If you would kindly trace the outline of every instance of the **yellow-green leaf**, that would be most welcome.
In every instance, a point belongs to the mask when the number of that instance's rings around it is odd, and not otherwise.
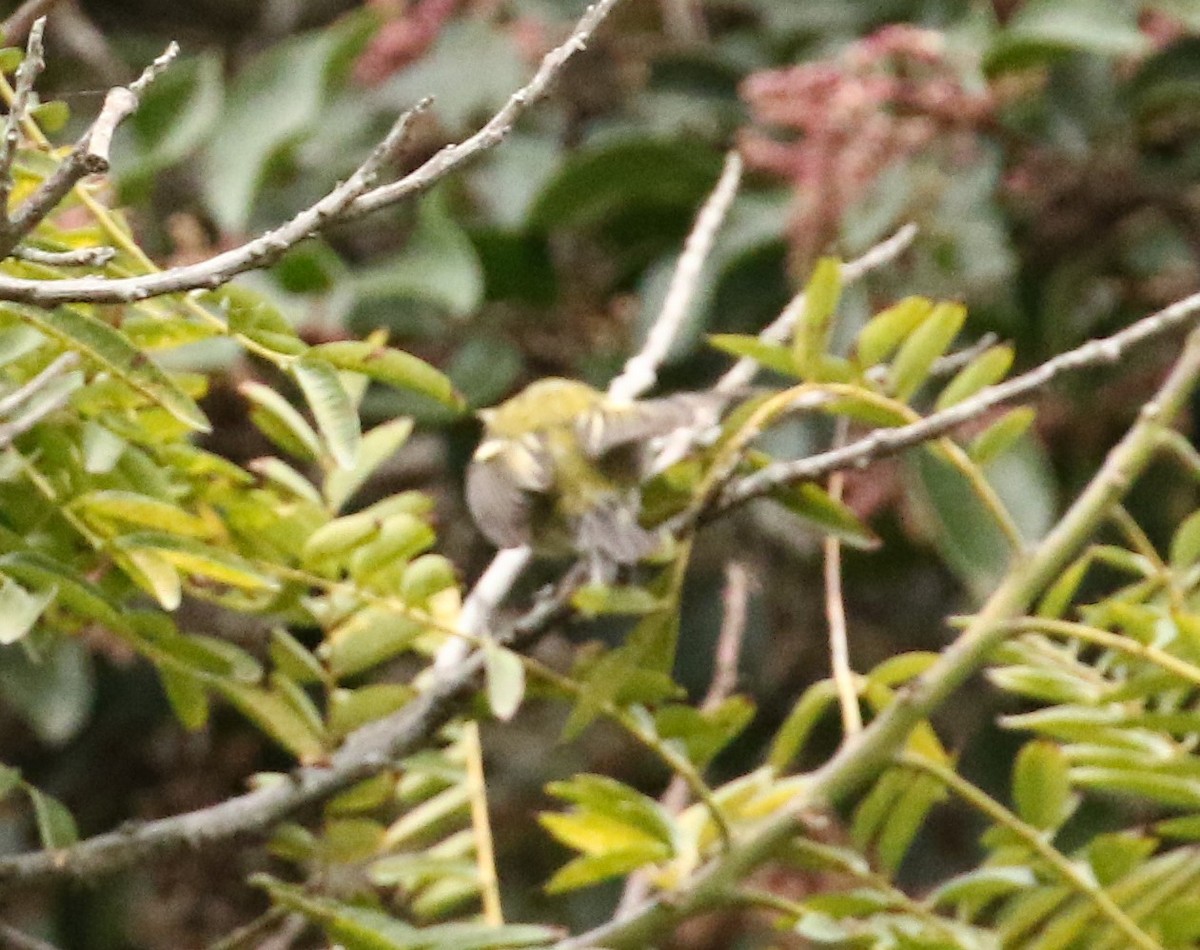
[[[959,303],[938,303],[928,316],[904,341],[896,355],[891,368],[890,381],[891,390],[897,399],[907,401],[926,380],[933,365],[947,350],[960,331],[966,318],[966,309]]]
[[[336,341],[313,347],[309,354],[341,370],[360,373],[374,380],[399,388],[407,389],[429,397],[453,409],[461,409],[464,404],[462,397],[456,392],[449,378],[424,361],[403,351],[367,341]]]
[[[69,306],[60,307],[51,312],[37,308],[9,304],[5,307],[42,332],[101,367],[144,396],[162,407],[181,423],[196,431],[209,432],[212,426],[194,401],[174,383],[164,371],[116,329],[86,312]]]
[[[291,365],[291,371],[306,399],[332,457],[338,466],[344,469],[353,469],[357,461],[361,443],[361,430],[355,403],[339,378],[337,372],[330,363],[310,358],[307,355]]]
[[[985,466],[1004,452],[1025,433],[1035,418],[1035,411],[1030,407],[1018,407],[1011,410],[973,439],[968,449],[969,456],[980,466]]]
[[[134,492],[114,490],[104,490],[87,493],[72,501],[72,507],[80,511],[90,520],[97,520],[101,522],[116,521],[186,537],[210,539],[220,533],[218,526],[167,502]]]
[[[822,358],[826,355],[833,318],[841,293],[841,262],[832,258],[822,258],[817,263],[805,291],[804,306],[793,333],[793,355],[796,367],[803,378],[818,378]]]
[[[861,368],[869,368],[883,361],[933,312],[933,302],[925,297],[912,296],[904,299],[873,316],[859,333],[856,343],[856,355]]]
[[[999,345],[988,349],[960,370],[938,397],[935,408],[940,411],[968,398],[1003,379],[1011,367],[1015,355],[1011,346]]]

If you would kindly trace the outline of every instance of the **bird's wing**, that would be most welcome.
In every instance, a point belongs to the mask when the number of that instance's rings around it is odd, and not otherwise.
[[[573,532],[578,550],[613,564],[633,564],[654,552],[663,543],[660,534],[642,527],[638,521],[636,504],[614,495],[590,506],[574,519]]]
[[[578,436],[585,452],[592,458],[598,458],[617,448],[659,437],[695,422],[698,417],[717,412],[725,401],[724,397],[709,393],[687,393],[651,400],[638,401],[624,406],[608,406],[582,414],[577,420]]]
[[[477,459],[471,462],[466,473],[466,499],[474,519],[482,532],[492,543],[501,548],[516,547],[529,544],[531,540],[531,524],[533,497],[516,483],[500,462],[493,460],[482,461]]]

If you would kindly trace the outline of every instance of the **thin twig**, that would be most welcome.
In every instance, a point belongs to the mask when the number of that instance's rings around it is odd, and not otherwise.
[[[13,186],[13,165],[20,142],[21,124],[26,117],[34,83],[44,68],[43,36],[46,18],[42,15],[34,21],[29,33],[25,58],[18,69],[15,79],[14,95],[5,121],[3,135],[0,139],[0,221],[7,221],[8,206]]]
[[[881,457],[894,454],[944,435],[966,422],[997,406],[1030,395],[1065,373],[1089,367],[1115,363],[1133,346],[1167,333],[1189,323],[1200,310],[1200,294],[1193,294],[1108,337],[1091,341],[1049,360],[1032,370],[981,391],[973,397],[911,424],[891,429],[880,429],[843,447],[797,460],[774,463],[729,485],[710,514],[715,514],[768,493],[777,486],[819,479],[839,470],[863,467]]]
[[[487,798],[487,789],[478,721],[469,721],[464,725],[463,740],[471,818],[475,847],[475,858],[484,919],[490,926],[498,927],[503,925],[504,921]]]
[[[116,255],[116,249],[108,246],[82,248],[65,251],[51,251],[29,246],[18,246],[12,250],[12,255],[18,259],[37,264],[56,267],[102,267],[109,263]]]
[[[79,181],[88,175],[103,173],[109,169],[109,153],[112,137],[119,124],[137,109],[140,96],[149,85],[168,68],[179,53],[179,46],[172,41],[161,55],[146,68],[138,79],[128,87],[117,87],[109,91],[98,117],[79,139],[73,149],[20,207],[0,237],[0,257],[5,256],[50,213],[58,206]]]
[[[8,415],[30,400],[50,383],[78,364],[79,358],[75,352],[68,352],[60,355],[40,372],[18,388],[0,399],[0,417]]]
[[[718,182],[697,217],[674,271],[663,305],[648,334],[641,350],[627,361],[621,374],[610,383],[608,390],[609,396],[618,401],[632,400],[652,389],[657,381],[658,370],[669,354],[689,313],[699,287],[704,266],[710,254],[718,231],[727,214],[739,187],[743,166],[742,160],[735,150],[727,154],[723,170]]]
[[[46,281],[0,276],[0,299],[48,307],[71,302],[102,303],[130,303],[169,293],[217,288],[243,272],[264,267],[278,260],[287,250],[336,221],[343,221],[408,199],[424,192],[465,163],[502,142],[525,111],[544,96],[567,62],[586,45],[595,31],[621,0],[597,0],[580,19],[567,41],[546,55],[532,79],[512,96],[480,130],[463,141],[443,148],[418,168],[393,183],[356,191],[348,199],[343,185],[284,224],[244,244],[199,263],[127,278],[86,277]]]
[[[832,677],[838,694],[843,726],[843,734],[846,739],[859,733],[863,727],[855,676],[850,662],[847,623],[842,585],[841,544],[836,535],[828,534],[823,541],[824,555],[825,608],[827,619]],[[843,495],[845,472],[839,471],[831,474],[828,491],[830,496],[839,503]],[[835,447],[844,444],[848,433],[848,420],[842,416],[837,423],[834,443]]]

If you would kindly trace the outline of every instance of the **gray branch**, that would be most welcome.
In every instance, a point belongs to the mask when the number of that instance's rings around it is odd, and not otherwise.
[[[461,142],[445,147],[412,172],[394,182],[356,193],[347,201],[334,200],[342,186],[283,225],[245,244],[198,263],[140,276],[114,279],[91,277],[45,281],[0,276],[0,299],[46,307],[69,303],[121,304],[166,294],[219,287],[243,272],[268,266],[294,246],[336,221],[348,220],[410,198],[425,191],[470,160],[498,145],[511,131],[519,117],[544,96],[567,62],[586,45],[595,31],[621,0],[596,0],[579,21],[568,40],[546,55],[532,79],[512,96],[480,130]]]

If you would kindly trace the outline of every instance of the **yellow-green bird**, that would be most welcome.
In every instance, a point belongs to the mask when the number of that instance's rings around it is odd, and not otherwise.
[[[586,384],[565,378],[548,378],[532,384],[497,407],[479,411],[485,432],[466,473],[466,496],[471,512],[484,535],[499,548],[529,546],[544,556],[582,555],[596,564],[632,564],[652,553],[662,543],[659,534],[640,525],[640,481],[646,476],[647,442],[689,425],[727,400],[712,394],[680,394],[659,399],[619,403]]]

